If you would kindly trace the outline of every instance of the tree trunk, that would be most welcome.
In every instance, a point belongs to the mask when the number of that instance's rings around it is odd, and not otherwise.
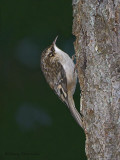
[[[88,160],[120,160],[120,0],[82,0],[73,0],[73,14],[74,18],[73,23],[73,33],[76,37],[76,40],[74,44],[75,48],[77,65],[78,75],[79,81],[81,88],[82,93],[81,98],[81,112],[84,116],[84,120],[83,120],[86,137],[86,153]]]

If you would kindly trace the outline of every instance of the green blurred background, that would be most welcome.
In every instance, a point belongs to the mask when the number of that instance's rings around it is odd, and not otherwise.
[[[72,1],[68,0],[1,0],[0,3],[0,73],[0,114],[0,160],[86,160],[85,151],[85,137],[83,131],[71,116],[67,108],[59,99],[49,87],[44,78],[40,68],[40,56],[42,51],[51,44],[55,37],[58,35],[57,46],[72,56],[74,53],[73,43],[75,39],[72,34]],[[76,105],[79,111],[79,84],[77,87],[74,97]]]

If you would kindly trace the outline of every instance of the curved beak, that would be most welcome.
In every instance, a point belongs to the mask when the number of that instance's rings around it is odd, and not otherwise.
[[[54,46],[55,45],[58,37],[58,35],[53,42]]]

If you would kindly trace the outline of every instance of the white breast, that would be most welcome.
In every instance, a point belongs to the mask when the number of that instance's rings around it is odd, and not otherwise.
[[[62,64],[64,69],[66,73],[67,78],[67,82],[68,84],[75,83],[74,85],[76,85],[77,77],[77,75],[75,71],[74,72],[75,66],[72,59],[70,58],[68,54],[59,49],[56,45],[54,45],[55,51],[58,55],[60,59],[61,64]],[[73,87],[74,89],[74,86]]]

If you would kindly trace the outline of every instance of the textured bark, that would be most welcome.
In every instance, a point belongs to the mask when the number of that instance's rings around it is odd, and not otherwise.
[[[76,40],[74,44],[75,48],[77,64],[79,82],[81,87],[82,92],[81,103],[81,112],[84,117],[84,125],[86,137],[86,155],[89,160],[120,160],[120,0],[83,0],[73,0],[73,14],[74,18],[73,23],[73,33],[76,37]]]

